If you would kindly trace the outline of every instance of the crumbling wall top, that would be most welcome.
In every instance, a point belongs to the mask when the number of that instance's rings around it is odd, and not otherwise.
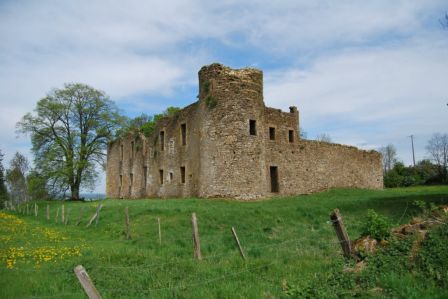
[[[262,71],[258,69],[254,68],[249,68],[233,69],[231,68],[218,63],[213,63],[209,65],[207,65],[202,67],[199,72],[199,76],[201,77],[205,74],[223,75],[233,77],[238,77],[242,78],[247,77],[251,77],[255,75],[262,76]]]

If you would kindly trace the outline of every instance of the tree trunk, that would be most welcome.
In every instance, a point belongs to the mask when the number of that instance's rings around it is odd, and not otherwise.
[[[71,185],[71,196],[70,200],[76,201],[80,200],[79,194],[80,188],[79,189],[79,184],[74,183],[76,184]]]

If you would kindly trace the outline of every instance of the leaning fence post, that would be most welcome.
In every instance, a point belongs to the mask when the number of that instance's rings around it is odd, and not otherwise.
[[[46,219],[49,220],[50,220],[50,208],[49,204],[47,204],[46,213]]]
[[[96,216],[97,218],[102,207],[102,204],[99,204],[97,207],[95,214],[94,214],[86,226],[87,227],[89,227],[96,218]]]
[[[195,259],[202,260],[202,258],[200,246],[200,242],[198,229],[197,222],[196,214],[194,213],[192,213],[192,229],[193,235],[194,253]]]
[[[93,284],[88,274],[85,269],[82,265],[79,265],[74,268],[74,271],[84,290],[89,298],[90,299],[100,299],[102,298],[99,293],[98,291]]]
[[[80,213],[77,221],[75,225],[78,226],[81,222],[82,217],[84,209],[84,207],[82,207],[80,211]]]
[[[97,211],[97,216],[95,220],[95,226],[98,225],[100,216],[100,210]]]
[[[241,257],[245,260],[246,260],[246,257],[243,250],[234,227],[232,227],[231,230],[236,242],[240,252]]]
[[[330,219],[334,227],[339,241],[345,257],[352,257],[351,243],[350,242],[348,234],[346,230],[343,222],[342,217],[338,209],[335,209],[330,215]]]
[[[129,220],[129,216],[128,207],[125,207],[125,225],[126,239],[130,239],[131,238],[130,231],[129,225],[130,226]]]

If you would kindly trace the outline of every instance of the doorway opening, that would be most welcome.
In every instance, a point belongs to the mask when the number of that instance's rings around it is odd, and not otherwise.
[[[278,174],[278,167],[276,166],[270,166],[270,172],[271,188],[271,192],[275,193],[279,192]]]

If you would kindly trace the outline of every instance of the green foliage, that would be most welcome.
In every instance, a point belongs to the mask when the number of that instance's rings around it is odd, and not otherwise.
[[[27,176],[27,189],[28,195],[31,200],[41,200],[48,199],[50,198],[49,194],[47,190],[47,179],[44,175],[40,173],[35,170],[32,170]]]
[[[352,260],[349,265],[343,263],[339,260],[332,261],[327,270],[316,273],[315,278],[307,281],[302,280],[294,285],[287,283],[282,294],[287,298],[369,298],[373,297],[390,298],[447,298],[448,276],[448,253],[446,249],[448,245],[448,226],[442,223],[427,233],[426,237],[420,244],[415,235],[408,235],[403,238],[390,237],[387,246],[379,248],[377,252],[366,259],[364,269],[360,271],[347,271],[354,268]],[[418,201],[418,206],[426,210],[435,203]],[[378,216],[372,216],[375,220]]]
[[[148,137],[152,135],[158,123],[162,118],[167,117],[173,117],[177,115],[181,110],[180,108],[176,107],[169,107],[161,113],[150,116],[146,114],[142,114],[138,116],[133,119],[127,121],[127,125],[121,130],[118,132],[118,136],[125,136],[132,133],[137,134],[141,133],[145,136]]]
[[[78,84],[66,84],[64,88],[51,91],[47,96],[39,100],[33,114],[27,113],[17,125],[19,132],[30,134],[34,153],[36,170],[49,179],[47,186],[52,193],[63,194],[70,189],[71,199],[79,200],[79,192],[81,188],[93,188],[97,177],[96,165],[103,165],[105,161],[105,154],[107,146],[114,136],[115,131],[123,125],[125,119],[119,114],[115,104],[102,92],[87,85],[76,83]]]
[[[399,162],[396,163],[393,168],[384,175],[384,186],[388,188],[413,186],[429,184],[440,183],[442,182],[442,178],[438,174],[437,166],[433,164],[428,160],[422,160],[414,167],[412,166],[406,167],[403,163]]]
[[[413,205],[419,209],[419,213],[420,213],[426,218],[427,218],[431,217],[433,212],[439,209],[434,203],[425,201],[423,200],[415,200],[413,203]]]
[[[181,108],[177,107],[169,106],[171,107],[169,107],[161,114],[165,117],[166,116],[170,117],[172,116],[176,116],[181,110]]]
[[[217,100],[213,96],[209,94],[210,90],[210,83],[209,81],[205,81],[203,84],[203,91],[205,95],[205,103],[208,108],[214,108],[217,104]]]
[[[16,153],[10,162],[10,166],[6,172],[6,178],[7,182],[10,192],[10,197],[15,204],[28,200],[27,193],[27,187],[26,174],[29,169],[29,163],[26,157],[18,152]]]
[[[378,240],[382,240],[387,239],[390,235],[390,231],[392,226],[388,219],[384,216],[378,215],[373,209],[369,209],[367,213],[367,218],[362,228],[362,236],[370,236]]]
[[[419,250],[417,257],[417,265],[422,273],[422,277],[428,278],[436,282],[439,287],[447,289],[448,287],[448,246],[448,225],[444,224],[431,231],[426,238],[426,240],[422,243],[421,250]]]
[[[210,83],[209,81],[205,81],[203,85],[204,93],[207,94],[209,93],[210,89]]]
[[[145,135],[143,136],[149,137],[154,131],[156,123],[154,121],[150,121],[144,124],[140,127],[140,131]]]
[[[209,95],[207,95],[205,99],[205,102],[208,108],[213,108],[217,105],[217,101],[213,96]]]

